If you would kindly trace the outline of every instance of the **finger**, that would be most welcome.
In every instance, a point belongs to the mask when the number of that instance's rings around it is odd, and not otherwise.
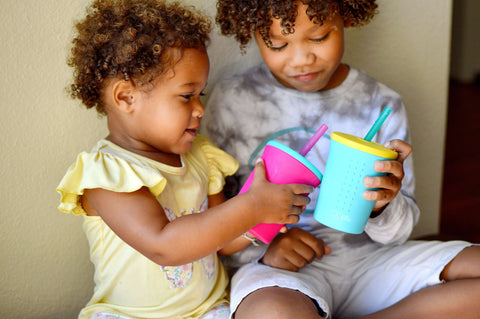
[[[254,172],[254,180],[261,179],[266,179],[265,165],[263,159],[259,158],[261,159],[258,159],[255,165]]]
[[[286,219],[286,224],[294,224],[298,223],[300,219],[299,215],[301,214],[301,210],[299,213],[295,213],[288,215]],[[296,211],[298,212],[298,208],[294,208],[293,207],[292,212]]]
[[[295,206],[303,207],[307,206],[310,202],[311,199],[308,196],[304,195],[293,195],[292,204]]]
[[[393,175],[400,180],[402,180],[404,176],[403,164],[401,162],[397,161],[376,161],[374,165],[374,168],[377,172],[384,173],[392,174]]]
[[[305,244],[301,244],[299,245],[295,245],[294,250],[299,257],[301,257],[303,264],[299,264],[295,263],[295,265],[301,268],[305,266],[307,263],[311,263],[318,254],[317,253],[314,248],[317,248],[315,247],[311,247]]]
[[[392,200],[395,196],[396,192],[393,191],[388,189],[379,189],[381,190],[373,191],[368,191],[368,190],[363,192],[363,198],[367,200],[374,201],[384,201],[388,202]]]
[[[397,152],[398,154],[397,161],[403,163],[403,162],[409,155],[412,151],[412,146],[404,141],[397,139],[393,139],[395,140],[390,141],[385,144],[385,147],[389,148]]]
[[[397,191],[401,188],[401,179],[389,174],[390,175],[375,177],[365,177],[363,183],[364,181],[364,186],[368,188],[376,188],[387,189]]]
[[[304,184],[289,184],[293,193],[299,195],[301,194],[306,195],[311,193],[314,191],[314,187]]]
[[[325,244],[322,240],[308,233],[308,235],[301,236],[300,239],[301,240],[312,250],[314,254],[317,258],[321,258],[324,254],[329,254],[332,250],[327,246]],[[328,253],[326,253],[326,246],[329,251]],[[311,261],[310,259],[310,263],[313,259],[313,257]]]
[[[297,251],[293,251],[289,253],[291,254],[286,255],[285,258],[288,263],[296,268],[295,272],[296,271],[298,271],[298,269],[305,267],[307,264],[311,262],[306,259],[302,255],[297,253]]]
[[[283,225],[279,231],[281,233],[285,233],[289,230],[288,229],[284,224],[284,227]]]

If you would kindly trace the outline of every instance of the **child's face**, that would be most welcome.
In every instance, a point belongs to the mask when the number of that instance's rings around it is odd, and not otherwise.
[[[190,150],[193,141],[200,127],[201,118],[204,114],[204,108],[199,98],[206,85],[209,71],[209,61],[205,49],[185,49],[182,59],[175,64],[173,68],[154,82],[154,86],[152,90],[138,92],[137,98],[134,122],[136,139],[144,144],[144,148],[158,153],[156,159],[168,163],[168,158],[173,154],[182,154]],[[162,153],[167,160],[162,160]]]
[[[257,30],[254,34],[264,61],[278,81],[287,87],[310,92],[328,89],[338,85],[336,78],[338,76],[337,71],[344,53],[344,22],[339,14],[333,20],[327,21],[322,25],[312,23],[306,14],[307,5],[299,4],[298,9],[298,15],[295,22],[295,33],[287,35],[283,34],[279,19],[273,19],[270,34],[272,46],[268,48]]]

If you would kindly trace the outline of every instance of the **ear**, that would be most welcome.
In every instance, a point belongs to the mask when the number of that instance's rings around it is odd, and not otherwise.
[[[131,81],[119,80],[114,83],[111,91],[114,104],[115,108],[122,112],[131,113],[134,109],[134,104],[137,97],[137,90],[135,85]]]

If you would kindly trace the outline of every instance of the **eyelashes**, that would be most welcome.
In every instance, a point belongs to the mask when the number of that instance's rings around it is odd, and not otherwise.
[[[190,94],[185,94],[180,96],[187,100],[189,100],[196,95],[192,93]],[[200,96],[205,96],[205,94],[203,91],[198,94]]]
[[[311,39],[310,41],[314,42],[315,43],[320,43],[328,39],[330,33],[329,31],[326,35],[320,38]],[[269,48],[273,51],[280,51],[286,47],[287,47],[288,43],[286,43],[280,46],[273,46],[273,45]]]

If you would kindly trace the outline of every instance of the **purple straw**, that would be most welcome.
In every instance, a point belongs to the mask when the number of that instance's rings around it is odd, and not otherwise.
[[[324,124],[321,125],[321,126],[314,134],[311,138],[301,150],[299,153],[301,156],[305,156],[312,148],[323,135],[327,130],[329,128]]]

